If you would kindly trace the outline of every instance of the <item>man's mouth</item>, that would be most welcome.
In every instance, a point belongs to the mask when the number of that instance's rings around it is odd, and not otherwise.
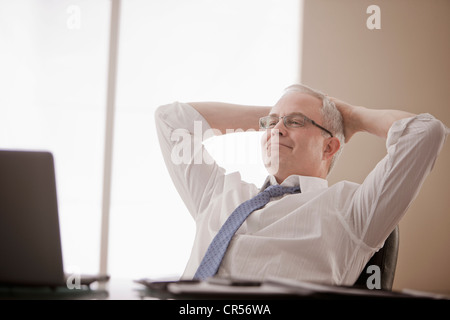
[[[273,144],[269,141],[267,144],[267,147],[268,149],[271,148],[272,144],[273,146],[285,147],[291,149],[292,149],[294,148],[290,146],[283,143],[273,143]]]

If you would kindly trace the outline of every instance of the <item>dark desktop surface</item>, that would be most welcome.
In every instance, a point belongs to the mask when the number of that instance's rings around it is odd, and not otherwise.
[[[111,277],[109,281],[102,283],[94,283],[89,286],[84,285],[78,286],[43,287],[39,286],[16,286],[9,284],[0,284],[0,300],[330,300],[397,300],[450,300],[448,296],[438,294],[416,291],[402,292],[364,289],[339,286],[330,286],[289,280],[285,279],[272,279],[262,282],[242,280],[214,278],[204,281],[160,281],[149,279],[128,279]]]

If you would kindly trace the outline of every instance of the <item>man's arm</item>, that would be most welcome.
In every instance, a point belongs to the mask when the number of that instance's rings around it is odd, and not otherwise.
[[[399,222],[419,192],[425,179],[432,169],[446,138],[447,129],[439,120],[428,114],[415,115],[407,112],[396,110],[379,110],[357,107],[336,99],[332,98],[344,118],[344,133],[347,142],[356,132],[367,132],[386,139],[387,154],[377,165],[366,178],[353,195],[353,203],[350,211],[345,213],[347,221],[354,231],[356,236],[366,244],[374,248],[379,246]]]
[[[399,110],[387,109],[371,109],[359,106],[354,106],[335,98],[330,98],[336,105],[336,106],[343,116],[344,126],[344,133],[346,142],[348,142],[353,135],[358,132],[367,132],[382,138],[386,139],[389,130],[394,122],[398,120],[415,116],[415,114]]]
[[[241,105],[217,102],[193,102],[195,103],[188,103],[201,114],[213,129],[218,129],[223,134],[225,134],[227,129],[235,130],[240,129],[244,131],[251,129],[258,131],[259,129],[259,118],[268,115],[272,107],[268,107]]]
[[[227,174],[211,157],[202,143],[202,139],[209,134],[211,127],[206,118],[190,105],[185,103],[176,102],[168,105],[160,106],[155,112],[155,123],[162,154],[167,168],[177,190],[195,220],[202,214],[217,212],[216,208],[212,209],[208,207],[213,203],[210,199],[221,197],[224,193],[224,189],[233,186],[226,194],[235,199],[249,199],[257,192],[257,188],[252,184],[242,182],[239,173],[235,172]],[[217,108],[214,103],[209,110],[208,104],[200,103],[200,109],[204,107],[204,114],[211,119],[214,115],[207,116]],[[232,128],[234,122],[224,114],[220,119],[227,119],[229,123],[224,122],[224,128]],[[258,123],[258,119],[254,118],[252,122]]]

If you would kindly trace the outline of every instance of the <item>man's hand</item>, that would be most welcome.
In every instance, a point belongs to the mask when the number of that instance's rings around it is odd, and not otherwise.
[[[387,138],[387,133],[394,122],[401,119],[411,117],[415,115],[411,113],[399,110],[379,109],[371,109],[359,106],[355,106],[335,98],[328,97],[333,101],[343,117],[345,141],[347,143],[354,134],[361,131],[367,132],[378,136],[385,139]]]
[[[344,129],[345,143],[347,143],[354,134],[359,131],[362,131],[354,115],[356,107],[349,104],[341,100],[337,99],[333,97],[328,98],[335,103],[336,107],[342,115],[343,119]]]

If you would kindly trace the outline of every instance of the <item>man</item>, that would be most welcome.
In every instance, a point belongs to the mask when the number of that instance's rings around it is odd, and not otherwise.
[[[192,251],[183,278],[188,279],[197,276],[206,252],[221,228],[236,208],[246,201],[253,198],[270,186],[298,187],[299,191],[278,196],[249,214],[226,246],[226,252],[212,275],[260,280],[270,277],[280,277],[336,285],[353,285],[370,257],[379,249],[400,220],[417,194],[425,178],[431,170],[446,137],[446,127],[429,114],[416,115],[398,110],[376,110],[354,106],[302,85],[289,86],[274,107],[247,106],[211,102],[193,103],[176,103],[158,108],[155,115],[160,144],[168,170],[179,193],[196,223],[196,234]],[[195,140],[212,128],[221,133],[234,130],[265,129],[262,144],[269,175],[262,187],[242,181],[238,172],[228,174],[213,161],[193,161],[207,152],[203,147],[196,147]],[[356,133],[365,131],[386,139],[387,153],[361,185],[344,180],[329,187],[326,178],[343,145]],[[173,150],[191,152],[187,161],[173,161]]]

